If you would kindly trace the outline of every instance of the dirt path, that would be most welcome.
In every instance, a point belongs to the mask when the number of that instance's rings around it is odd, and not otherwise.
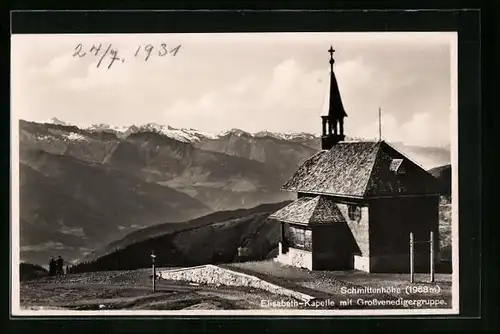
[[[203,286],[186,283],[166,281],[161,279],[157,281],[156,292],[152,293],[152,285],[149,270],[139,270],[135,271],[122,271],[89,273],[69,275],[61,279],[47,278],[32,281],[22,282],[20,288],[20,300],[22,308],[37,309],[44,308],[82,310],[152,309],[157,310],[205,309],[261,309],[263,300],[285,300],[289,299],[254,289],[230,287]]]

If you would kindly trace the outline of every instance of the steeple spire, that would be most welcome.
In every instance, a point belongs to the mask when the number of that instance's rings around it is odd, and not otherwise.
[[[328,115],[322,116],[323,123],[322,144],[322,149],[329,149],[339,142],[344,140],[343,118],[347,116],[343,106],[338,85],[333,68],[335,61],[333,57],[334,50],[331,45],[329,51],[330,55],[330,82]]]

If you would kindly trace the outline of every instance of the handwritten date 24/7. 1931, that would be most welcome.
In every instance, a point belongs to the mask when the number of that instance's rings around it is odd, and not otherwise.
[[[106,64],[108,70],[115,62],[124,63],[126,61],[124,56],[119,54],[119,50],[112,47],[112,44],[108,44],[107,46],[103,46],[103,44],[93,44],[91,48],[86,48],[80,43],[74,48],[73,57],[81,58],[90,55],[90,56],[99,57],[97,68]],[[169,48],[166,43],[162,43],[159,45],[154,45],[150,44],[144,45],[139,45],[133,55],[136,58],[141,58],[146,62],[152,57],[157,56],[161,57],[170,56],[176,56],[181,47],[181,44]],[[108,58],[107,61],[104,59]]]

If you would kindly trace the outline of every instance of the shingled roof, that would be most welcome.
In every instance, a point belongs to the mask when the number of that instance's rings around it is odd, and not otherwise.
[[[270,217],[270,218],[289,223],[311,226],[313,225],[337,223],[346,221],[340,210],[336,204],[322,196],[317,196],[315,197],[302,197],[274,213]]]
[[[362,142],[341,142],[335,145],[329,150],[322,150],[304,162],[295,173],[284,185],[282,189],[292,191],[322,195],[332,195],[359,198],[415,194],[438,194],[435,178],[394,148],[383,141],[364,141]],[[407,173],[401,175],[391,172],[390,167],[394,159],[404,159],[401,163]]]

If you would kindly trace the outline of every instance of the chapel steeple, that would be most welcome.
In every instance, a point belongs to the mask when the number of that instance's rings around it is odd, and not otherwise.
[[[335,51],[332,46],[328,51],[330,54],[330,85],[329,96],[328,115],[322,115],[322,149],[327,150],[331,149],[337,143],[345,139],[343,124],[343,120],[347,115],[344,109],[339,90],[338,84],[333,70],[333,66],[335,62],[333,55]]]

